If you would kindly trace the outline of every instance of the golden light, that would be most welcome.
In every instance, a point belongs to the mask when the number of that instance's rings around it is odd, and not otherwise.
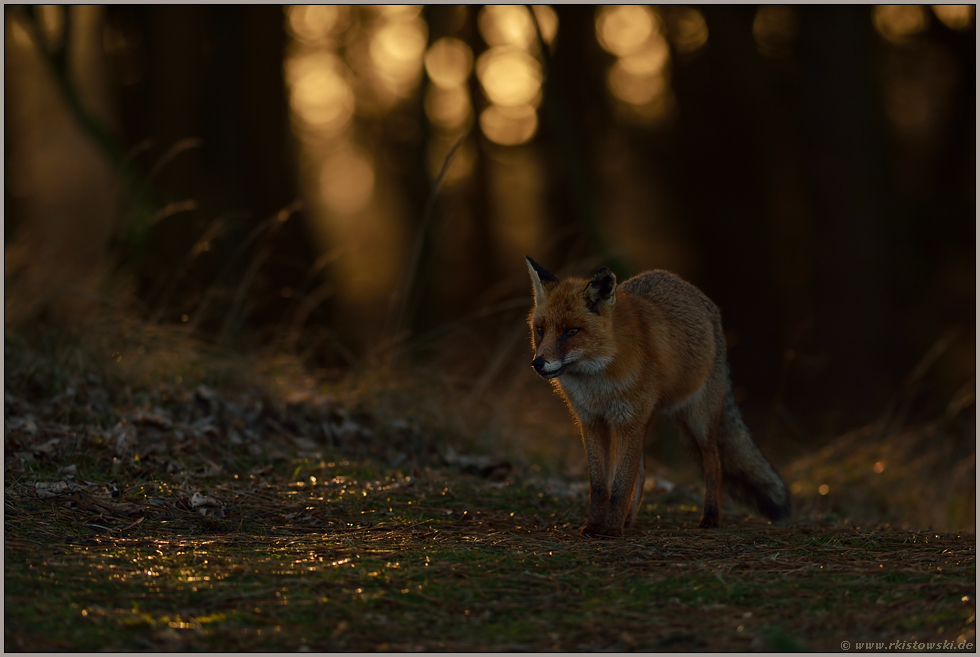
[[[336,56],[331,53],[321,51],[313,53],[308,52],[291,56],[284,61],[284,72],[287,83],[291,86],[296,84],[308,74],[323,69],[334,71],[343,66],[342,62]]]
[[[617,108],[618,115],[626,121],[637,125],[649,127],[662,122],[675,114],[677,109],[676,100],[668,87],[652,101],[644,104],[633,104],[622,101]]]
[[[528,142],[536,134],[538,123],[536,111],[533,106],[528,104],[515,107],[506,107],[498,105],[492,105],[482,112],[479,120],[482,131],[490,140],[498,144],[508,146],[517,145]]]
[[[432,44],[426,53],[424,59],[425,69],[429,78],[435,85],[447,89],[453,88],[464,84],[472,71],[473,63],[473,54],[469,46],[461,40],[449,37],[444,37]]]
[[[470,140],[466,140],[456,151],[443,180],[443,185],[448,187],[466,179],[472,172],[476,157],[475,150]],[[434,139],[430,142],[427,154],[427,161],[429,177],[432,181],[438,176],[445,162],[445,158],[456,143],[458,136],[454,136],[449,139]]]
[[[39,5],[39,21],[41,28],[48,43],[53,45],[60,46],[64,38],[65,28],[65,12],[69,11],[69,7],[57,5]]]
[[[543,77],[540,65],[537,60],[525,52],[514,47],[495,47],[486,51],[478,58],[476,68],[478,77],[486,95],[493,103],[504,106],[515,107],[535,103],[539,97]]]
[[[422,13],[423,5],[368,5],[384,18],[390,20],[403,20],[417,17]]]
[[[927,24],[928,16],[923,5],[876,5],[873,10],[872,18],[874,26],[881,35],[891,42],[898,44],[906,43],[916,34],[924,30]]]
[[[608,52],[621,57],[629,55],[641,49],[646,41],[656,32],[661,31],[658,17],[648,5],[620,5],[600,7],[596,21],[596,32],[600,45]]]
[[[353,214],[365,208],[370,201],[374,189],[375,181],[374,169],[367,156],[349,147],[344,147],[335,151],[324,161],[320,175],[320,191],[325,204],[331,210],[340,214]]]
[[[294,37],[303,42],[313,45],[327,43],[334,29],[342,26],[342,18],[346,20],[346,7],[335,5],[294,5],[287,8],[287,24]]]
[[[469,92],[466,87],[460,86],[449,89],[445,89],[434,86],[430,86],[427,90],[424,102],[426,114],[432,124],[446,131],[452,131],[464,126],[471,115],[471,105]]]
[[[653,102],[667,89],[667,82],[665,76],[661,74],[645,75],[637,75],[626,69],[621,58],[610,69],[607,76],[608,86],[615,97],[625,102],[636,105],[641,105]]]
[[[426,48],[427,30],[425,22],[418,18],[390,22],[380,27],[372,36],[369,49],[371,60],[382,78],[397,86],[403,86],[408,83],[412,83],[421,72],[422,60]]]
[[[338,71],[341,65],[335,56],[324,53],[290,58],[286,63],[286,77],[291,87],[290,104],[296,116],[309,126],[324,134],[336,134],[346,126],[353,114],[355,101],[353,92],[350,86]]]
[[[513,46],[527,50],[537,39],[533,18],[524,5],[487,5],[480,12],[478,19],[478,27],[481,35],[489,46]]]
[[[956,30],[962,30],[969,29],[973,23],[975,11],[975,5],[932,5],[933,12],[948,28]]]
[[[825,484],[823,484],[818,487],[818,491],[821,496],[825,496],[829,493],[830,489],[829,485]]]
[[[6,21],[7,26],[10,30],[15,44],[21,47],[30,47],[33,42],[31,37],[26,28],[22,25],[20,20],[14,15],[10,20]]]
[[[670,50],[665,40],[659,37],[648,40],[643,49],[635,53],[621,58],[617,63],[628,73],[638,76],[648,76],[658,74],[662,72],[670,58]]]
[[[881,461],[879,461],[874,464],[873,468],[874,472],[879,474],[883,472],[885,469],[885,463]]]
[[[799,29],[798,19],[796,11],[793,7],[786,5],[767,5],[759,7],[753,22],[753,33],[759,53],[771,57],[781,57],[789,54],[789,46],[796,37]]]
[[[671,30],[671,39],[679,52],[684,53],[694,52],[704,46],[708,39],[708,29],[704,18],[700,11],[691,7],[677,6],[672,9]]]
[[[541,36],[545,43],[551,46],[554,42],[558,32],[559,22],[557,14],[551,6],[547,5],[532,5],[534,16],[537,21]]]

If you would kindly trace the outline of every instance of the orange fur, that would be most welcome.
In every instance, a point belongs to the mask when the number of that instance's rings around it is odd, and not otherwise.
[[[705,497],[700,527],[719,526],[722,484],[726,482],[735,494],[754,502],[769,518],[780,519],[789,515],[789,501],[784,484],[758,449],[744,425],[731,391],[723,330],[718,309],[700,290],[668,272],[657,270],[634,277],[617,288],[615,274],[602,267],[591,281],[579,278],[559,280],[528,258],[528,265],[534,287],[535,306],[529,317],[535,357],[531,364],[566,399],[580,426],[590,469],[590,513],[583,534],[594,536],[621,536],[624,528],[635,522],[643,492],[643,440],[659,412],[671,416],[700,449],[705,478]]]

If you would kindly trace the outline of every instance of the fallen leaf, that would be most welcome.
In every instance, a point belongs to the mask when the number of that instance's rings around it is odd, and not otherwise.
[[[318,447],[317,443],[311,439],[306,437],[294,437],[292,441],[298,450],[310,452],[315,451]]]
[[[31,448],[35,453],[37,455],[50,455],[56,452],[58,445],[62,440],[59,438],[54,438],[39,445],[34,446]]]
[[[68,481],[59,481],[55,482],[35,482],[35,494],[40,499],[50,499],[65,496],[81,490],[81,487],[76,483]]]
[[[195,492],[192,496],[190,502],[190,506],[203,516],[208,517],[215,517],[220,518],[224,516],[224,511],[222,503],[214,497],[205,496],[199,492]]]
[[[38,432],[38,427],[34,418],[30,415],[19,417],[9,417],[5,419],[5,428],[9,430],[22,432],[30,435],[34,435]]]

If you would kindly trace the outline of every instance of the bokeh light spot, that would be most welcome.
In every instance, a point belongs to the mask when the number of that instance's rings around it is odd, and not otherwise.
[[[496,105],[492,105],[483,111],[480,116],[480,125],[483,132],[490,140],[498,144],[508,146],[517,145],[528,142],[535,135],[538,126],[538,122],[535,108],[528,104],[523,106],[507,107]]]
[[[944,24],[951,29],[958,30],[965,30],[970,28],[973,23],[975,11],[975,5],[932,5],[933,12],[939,19]]]
[[[473,55],[469,46],[461,40],[449,37],[439,39],[426,52],[424,60],[425,68],[430,80],[436,85],[443,88],[452,88],[464,84],[472,71],[473,63]]]
[[[874,26],[881,35],[893,43],[900,44],[908,42],[913,36],[923,31],[927,27],[928,16],[923,5],[878,5],[873,8],[872,18]]]
[[[798,18],[795,8],[787,5],[765,5],[759,7],[753,22],[753,34],[759,52],[769,57],[778,58],[787,56],[792,42],[796,38],[799,27]]]
[[[513,46],[523,49],[528,49],[537,38],[533,18],[524,5],[487,5],[481,11],[478,17],[478,28],[485,42],[491,46]]]
[[[346,18],[346,7],[335,5],[294,5],[287,8],[287,24],[293,36],[300,41],[310,45],[324,44],[328,42],[335,29],[342,27]]]
[[[559,25],[559,20],[556,12],[550,5],[532,5],[532,9],[544,42],[550,46],[553,44],[557,36]]]
[[[670,36],[677,50],[682,53],[691,53],[697,51],[705,45],[708,39],[708,29],[704,18],[700,11],[691,7],[678,6],[673,8],[670,24]]]
[[[399,89],[414,82],[421,71],[422,59],[426,48],[427,32],[426,24],[419,17],[409,20],[401,20],[385,24],[376,31],[372,37],[369,50],[371,59],[381,78]]]
[[[302,121],[322,134],[337,134],[346,126],[353,114],[355,103],[353,91],[342,75],[338,72],[339,64],[335,56],[323,53],[290,58],[286,65],[286,76],[291,88],[290,104],[294,112]]]
[[[596,33],[601,46],[608,52],[621,57],[629,55],[639,50],[654,33],[660,31],[659,20],[650,7],[645,5],[619,5],[600,7],[596,21]]]
[[[525,52],[511,47],[494,47],[483,53],[477,61],[477,74],[486,95],[493,103],[504,106],[515,107],[531,103],[539,94],[543,78],[540,65],[537,60]]]

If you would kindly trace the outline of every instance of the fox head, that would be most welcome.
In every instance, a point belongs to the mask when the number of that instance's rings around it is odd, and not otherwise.
[[[527,263],[533,286],[535,305],[529,317],[535,357],[530,364],[544,378],[553,379],[567,372],[578,373],[597,373],[611,361],[615,351],[612,329],[612,317],[616,299],[616,276],[607,267],[601,267],[590,281],[571,277],[561,281],[526,255]]]

